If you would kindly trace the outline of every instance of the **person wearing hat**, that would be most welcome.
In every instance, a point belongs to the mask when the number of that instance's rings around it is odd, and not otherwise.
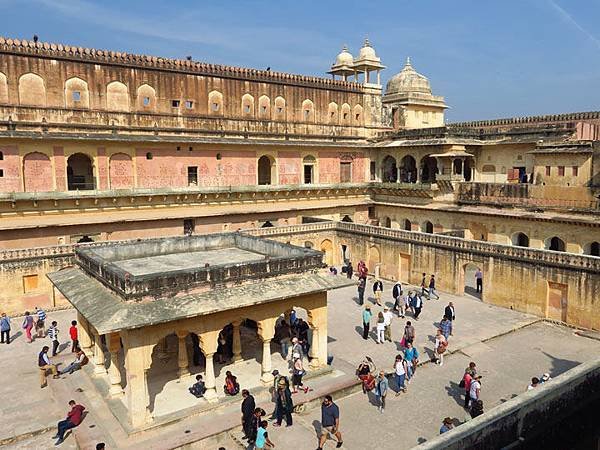
[[[292,357],[292,362],[293,360],[293,355],[296,353],[300,354],[300,358],[304,357],[303,356],[303,351],[302,346],[298,338],[293,336],[292,341],[292,349],[291,353]]]
[[[284,386],[289,388],[289,382],[288,377],[279,373],[280,372],[276,369],[272,371],[273,378],[274,376],[273,382],[272,401],[276,404],[273,412],[269,419],[274,420],[277,416],[277,392],[280,385]]]
[[[292,394],[298,393],[298,388],[304,389],[304,393],[308,392],[309,388],[303,386],[302,378],[305,373],[303,367],[301,355],[299,353],[295,353],[292,355],[293,359],[293,370],[292,381],[293,389]]]
[[[363,311],[362,315],[363,321],[363,339],[367,341],[369,333],[370,327],[370,320],[371,322],[372,314],[371,309],[369,305],[366,305],[364,310]]]
[[[440,434],[442,434],[454,428],[454,425],[452,420],[450,417],[446,417],[445,419],[444,417],[443,423],[440,429]]]

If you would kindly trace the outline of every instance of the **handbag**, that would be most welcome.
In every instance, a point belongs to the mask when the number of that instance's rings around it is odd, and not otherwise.
[[[402,347],[406,347],[406,345],[405,338],[403,337],[400,342],[400,346]]]

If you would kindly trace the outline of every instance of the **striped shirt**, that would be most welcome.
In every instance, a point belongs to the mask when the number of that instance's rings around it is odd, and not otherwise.
[[[50,337],[52,341],[58,340],[58,336],[59,332],[58,328],[51,326],[48,330],[48,337]]]
[[[42,309],[38,309],[37,313],[38,317],[38,320],[45,321],[46,318],[46,314],[44,310]]]

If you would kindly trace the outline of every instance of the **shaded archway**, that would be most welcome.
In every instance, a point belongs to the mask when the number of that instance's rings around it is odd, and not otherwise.
[[[600,243],[596,241],[590,243],[585,245],[584,249],[584,253],[591,256],[600,256]]]
[[[433,232],[433,226],[432,222],[428,221],[424,221],[421,227],[421,231],[425,233],[429,233],[432,234]]]
[[[525,247],[529,247],[529,238],[527,234],[520,232],[516,232],[518,233],[513,234],[511,239],[512,241],[512,245],[516,246]]]
[[[95,178],[93,172],[93,164],[90,157],[82,153],[75,153],[68,158],[67,163],[67,174],[68,190],[95,190]]]
[[[402,158],[400,165],[400,181],[407,183],[416,183],[417,179],[417,171],[416,162],[415,158],[410,155],[407,155]]]
[[[412,231],[412,224],[410,220],[409,219],[405,219],[403,225],[403,229],[407,231]]]
[[[53,180],[52,167],[50,159],[47,155],[37,152],[26,154],[23,160],[23,168],[24,188],[25,192],[45,192],[53,190]]]
[[[464,282],[463,290],[464,294],[481,300],[482,298],[483,278],[483,274],[481,268],[475,264],[470,262],[463,266],[463,284]],[[479,290],[477,286],[478,284],[477,279],[480,278],[481,280]]]
[[[133,169],[132,160],[129,155],[122,153],[118,153],[110,156],[109,167],[109,181],[110,189],[127,189],[133,187]]]
[[[382,182],[397,182],[397,170],[396,159],[389,155],[383,159],[382,164]]]
[[[380,222],[380,226],[387,228],[391,228],[391,218],[389,217],[383,217]]]
[[[275,168],[273,159],[265,154],[258,159],[258,185],[269,185],[273,184],[275,177],[274,172]]]
[[[308,155],[303,158],[303,184],[311,184],[315,183],[316,165],[316,159],[313,155]]]
[[[367,266],[369,270],[374,276],[379,277],[380,275],[380,253],[377,247],[373,246],[369,248],[369,249]]]
[[[467,158],[464,162],[463,172],[464,174],[464,179],[467,183],[468,182],[472,180],[472,167],[471,158]]]
[[[546,249],[549,250],[563,252],[565,251],[565,244],[563,240],[556,236],[546,239],[545,244]]]
[[[333,245],[331,241],[327,239],[326,239],[321,242],[320,247],[320,251],[324,253],[324,261],[328,266],[332,266],[334,264],[333,257]]]
[[[436,176],[438,172],[437,162],[435,158],[428,155],[422,158],[420,167],[421,173],[421,181],[424,183],[434,183],[436,180]]]

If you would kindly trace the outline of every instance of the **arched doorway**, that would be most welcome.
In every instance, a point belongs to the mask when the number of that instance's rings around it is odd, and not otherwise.
[[[45,192],[53,190],[53,178],[51,161],[47,155],[37,152],[26,154],[23,160],[23,168],[24,188],[25,192]]]
[[[110,157],[109,166],[109,181],[110,189],[127,189],[133,187],[133,167],[131,158],[129,155],[122,153],[116,153]]]
[[[68,158],[67,163],[67,176],[68,190],[95,190],[95,180],[92,161],[90,157],[82,153],[75,153]]]
[[[369,248],[369,256],[367,266],[372,274],[377,277],[381,276],[380,271],[380,253],[377,247],[373,246]]]
[[[412,231],[412,224],[410,220],[409,219],[405,219],[404,221],[403,228],[406,231]]]
[[[410,155],[407,155],[402,158],[400,166],[400,181],[406,183],[417,183],[417,173],[416,162],[415,158]]]
[[[433,226],[432,222],[428,221],[425,221],[422,225],[421,230],[422,232],[432,234],[433,232]]]
[[[275,166],[274,162],[271,157],[264,155],[259,158],[258,163],[258,185],[270,185],[274,183],[275,177]]]
[[[386,228],[391,228],[391,218],[389,217],[383,217],[381,220],[381,221],[380,225]]]
[[[463,277],[464,287],[463,291],[465,295],[481,300],[482,299],[483,281],[483,274],[482,270],[479,266],[475,264],[470,262],[463,266]],[[480,282],[476,281],[480,278]]]
[[[464,179],[467,183],[468,182],[472,180],[472,166],[470,158],[466,158],[464,162],[463,173],[464,171]]]
[[[435,158],[428,155],[421,160],[421,181],[424,183],[434,183],[436,180],[436,176],[438,172],[437,162]]]
[[[558,237],[555,236],[550,238],[546,239],[545,244],[547,250],[549,250],[563,252],[565,251],[565,244],[563,240]]]
[[[397,182],[397,170],[396,159],[389,155],[383,159],[382,166],[382,182]]]
[[[512,235],[512,244],[515,246],[525,247],[529,247],[529,238],[527,234],[520,232],[518,232]]]
[[[311,184],[315,183],[315,179],[316,169],[315,171],[316,163],[316,159],[313,155],[309,155],[303,158],[303,184]]]
[[[600,256],[600,243],[596,241],[590,243],[585,246],[585,254],[592,256]]]
[[[333,256],[333,245],[331,241],[327,239],[326,239],[321,242],[320,247],[320,251],[324,253],[324,261],[327,266],[331,266],[334,265]]]

